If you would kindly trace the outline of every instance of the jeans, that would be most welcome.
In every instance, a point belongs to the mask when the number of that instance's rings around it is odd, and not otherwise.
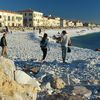
[[[43,53],[42,61],[43,60],[46,58],[47,52],[47,48],[41,48],[41,49]]]
[[[61,46],[62,52],[62,57],[64,63],[66,58],[67,47],[65,46]]]

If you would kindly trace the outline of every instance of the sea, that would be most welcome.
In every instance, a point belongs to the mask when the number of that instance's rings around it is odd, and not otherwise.
[[[89,49],[96,50],[98,47],[100,50],[100,32],[96,32],[98,33],[93,33],[82,36],[78,36],[74,37],[71,38],[72,42],[72,45],[75,46],[83,48],[88,48]]]

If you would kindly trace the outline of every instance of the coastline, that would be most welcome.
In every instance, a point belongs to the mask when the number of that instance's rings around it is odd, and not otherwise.
[[[36,34],[40,36],[43,36],[44,33],[47,33],[50,38],[52,38],[53,35],[58,35],[58,31],[60,33],[63,31],[61,30],[65,30],[69,33],[70,37],[83,36],[83,35],[92,34],[98,32],[100,32],[100,28],[96,27],[91,29],[92,28],[85,27],[81,27],[79,28],[73,28],[59,29],[54,29],[42,30],[41,34],[38,34],[38,30],[35,31]],[[51,39],[51,40],[52,40],[53,39]]]

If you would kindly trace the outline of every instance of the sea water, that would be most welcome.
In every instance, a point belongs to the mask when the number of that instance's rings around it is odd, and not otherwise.
[[[100,48],[100,32],[96,33],[92,33],[87,35],[81,36],[72,37],[72,45],[75,46],[83,48],[86,48],[94,50],[98,48]]]

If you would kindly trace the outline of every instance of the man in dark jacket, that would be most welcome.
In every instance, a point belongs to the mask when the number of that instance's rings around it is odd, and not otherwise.
[[[6,37],[6,33],[4,33],[1,39],[0,46],[2,47],[2,51],[1,55],[5,57],[7,57],[7,46]]]

